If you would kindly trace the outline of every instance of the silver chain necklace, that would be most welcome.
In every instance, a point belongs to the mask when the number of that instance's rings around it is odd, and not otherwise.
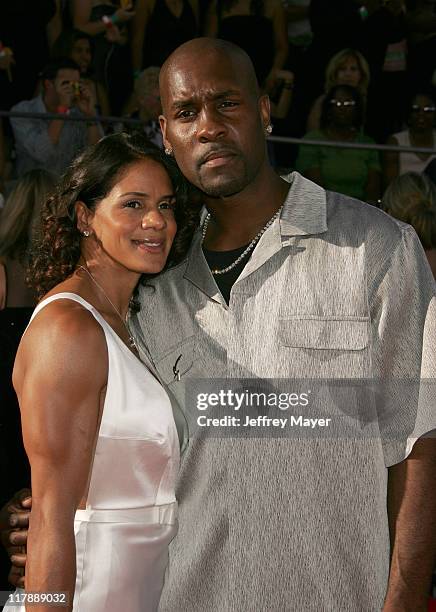
[[[250,252],[254,248],[261,237],[265,232],[280,215],[282,210],[283,206],[281,206],[274,215],[266,224],[256,235],[249,244],[246,248],[238,257],[233,263],[226,267],[221,269],[212,269],[211,272],[214,275],[219,275],[224,274],[235,268]],[[203,244],[205,239],[206,234],[211,215],[212,214],[208,213],[204,221],[202,229],[202,237],[201,244]]]
[[[88,268],[81,265],[77,266],[86,272],[95,284],[101,291],[123,324],[128,334],[130,347],[138,351],[135,341],[128,328],[126,322],[118,310],[110,299],[101,285],[97,281],[88,269]]]

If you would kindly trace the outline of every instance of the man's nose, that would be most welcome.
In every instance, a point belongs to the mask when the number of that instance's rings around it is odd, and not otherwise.
[[[202,111],[199,118],[199,123],[197,133],[198,139],[202,142],[215,141],[225,135],[226,131],[226,127],[222,116],[215,108],[209,108]]]

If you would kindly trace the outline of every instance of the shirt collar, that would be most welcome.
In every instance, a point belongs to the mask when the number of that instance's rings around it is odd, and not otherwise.
[[[283,237],[317,234],[327,232],[327,206],[325,190],[296,172],[283,177],[291,185],[284,203],[279,223],[275,222],[263,236],[259,242],[263,249],[255,249],[238,280],[250,274],[284,246],[289,241],[284,241]],[[193,239],[189,254],[184,277],[189,280],[212,299],[227,306],[218,288],[205,259],[201,248],[202,236],[199,229]],[[201,222],[203,222],[207,212],[203,210]]]
[[[280,232],[282,236],[304,235],[319,234],[327,231],[327,210],[326,193],[324,189],[296,172],[294,172],[282,178],[291,184],[287,196],[284,202],[280,220]]]

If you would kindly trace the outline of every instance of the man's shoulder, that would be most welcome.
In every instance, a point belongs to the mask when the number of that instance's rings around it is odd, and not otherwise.
[[[327,220],[329,231],[336,233],[340,232],[359,239],[367,241],[373,237],[382,236],[393,239],[398,240],[404,231],[411,228],[410,226],[394,218],[382,210],[365,202],[336,192],[326,191],[327,209]]]
[[[44,112],[45,109],[40,109],[41,105],[41,100],[39,96],[28,100],[24,100],[19,102],[10,108],[11,112],[16,111],[16,112],[23,111],[23,112],[33,110],[31,111],[36,111],[38,108],[38,112]]]

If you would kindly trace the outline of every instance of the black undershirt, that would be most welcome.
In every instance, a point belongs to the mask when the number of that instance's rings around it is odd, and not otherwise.
[[[206,260],[211,270],[216,269],[223,269],[230,265],[241,255],[248,245],[246,245],[230,251],[216,251],[208,250],[203,245],[203,252]],[[230,299],[231,288],[241,273],[250,257],[251,253],[250,253],[236,266],[228,272],[223,274],[215,275],[214,276],[215,281],[222,295],[228,304]]]

